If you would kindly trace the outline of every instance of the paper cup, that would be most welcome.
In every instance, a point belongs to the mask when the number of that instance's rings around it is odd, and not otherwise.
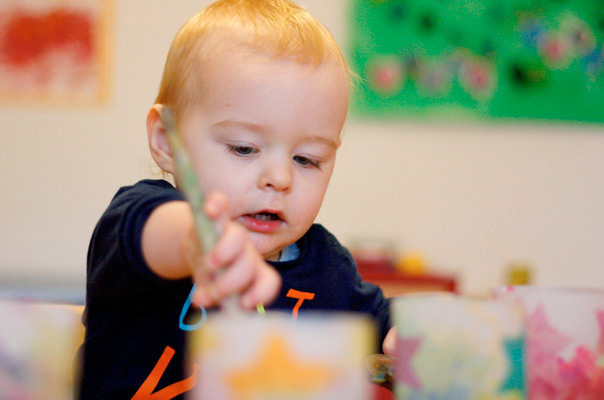
[[[397,399],[414,400],[473,400],[477,399],[500,400],[525,399],[524,367],[524,331],[522,309],[513,303],[465,298],[451,294],[426,293],[403,295],[393,300],[392,308],[394,321],[397,331],[396,355],[394,368],[395,382],[395,392]]]
[[[375,348],[375,332],[373,324],[366,318],[355,315],[330,313],[326,314],[300,316],[294,321],[290,315],[279,313],[269,313],[263,316],[255,315],[241,315],[237,316],[217,315],[210,317],[205,325],[191,336],[190,353],[194,365],[198,366],[198,382],[193,391],[192,399],[225,400],[230,399],[255,400],[259,399],[284,400],[319,400],[348,399],[368,400],[371,395],[371,385],[365,366],[365,359]]]
[[[0,399],[61,400],[71,398],[74,390],[75,358],[79,346],[83,340],[84,330],[80,322],[82,307],[43,304],[25,301],[2,299],[0,303],[0,320],[2,324],[0,331]]]
[[[495,299],[517,300],[524,308],[526,316],[528,381],[529,396],[530,400],[604,400],[604,290],[525,286],[498,287],[493,293]]]

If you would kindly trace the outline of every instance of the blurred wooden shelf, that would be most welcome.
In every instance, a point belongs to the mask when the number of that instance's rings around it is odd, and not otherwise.
[[[397,271],[393,264],[378,262],[365,262],[361,260],[356,260],[359,272],[364,280],[377,285],[381,287],[386,297],[391,297],[405,293],[418,292],[439,291],[457,293],[457,282],[454,276],[438,274],[434,273],[408,274]]]

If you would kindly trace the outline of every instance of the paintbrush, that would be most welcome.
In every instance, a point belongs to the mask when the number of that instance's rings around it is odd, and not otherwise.
[[[179,188],[183,193],[185,197],[190,204],[192,210],[196,232],[202,250],[204,254],[208,254],[212,250],[218,239],[218,234],[212,220],[205,214],[203,210],[205,199],[204,195],[201,189],[191,160],[184,146],[178,126],[174,115],[171,109],[167,106],[162,106],[159,112],[166,129],[168,141],[170,146],[175,164],[175,176]],[[223,300],[222,307],[227,312],[238,310],[237,300],[237,296],[231,296]]]

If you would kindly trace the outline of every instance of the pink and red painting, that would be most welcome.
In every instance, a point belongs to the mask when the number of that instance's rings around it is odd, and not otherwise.
[[[37,101],[63,103],[99,103],[107,98],[109,91],[109,70],[108,66],[110,0],[0,0],[0,99],[7,101]]]

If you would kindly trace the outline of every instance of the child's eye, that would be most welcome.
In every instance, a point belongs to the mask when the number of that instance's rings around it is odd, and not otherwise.
[[[243,156],[248,156],[257,152],[258,151],[254,148],[250,146],[240,145],[228,145],[228,147],[229,151],[236,154],[236,155]]]
[[[321,169],[321,162],[312,159],[307,157],[301,156],[294,156],[293,158],[295,162],[302,166],[306,166]]]

